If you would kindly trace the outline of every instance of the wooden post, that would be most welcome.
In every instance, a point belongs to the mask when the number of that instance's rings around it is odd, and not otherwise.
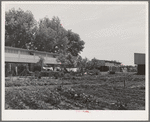
[[[12,81],[12,72],[11,67],[11,63],[9,64],[9,68],[10,72],[9,70],[10,74],[10,81]]]
[[[15,66],[16,76],[18,76],[18,65]]]
[[[14,81],[12,79],[12,73],[10,73],[10,81]]]
[[[9,69],[11,72],[11,63],[9,63]]]
[[[20,50],[18,50],[18,61],[20,61]]]

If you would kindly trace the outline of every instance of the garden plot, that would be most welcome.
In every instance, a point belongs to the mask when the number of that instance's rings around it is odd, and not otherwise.
[[[131,110],[141,110],[145,109],[145,76],[132,75],[122,74],[117,74],[113,75],[109,75],[87,76],[83,76],[79,78],[69,79],[68,80],[56,79],[43,78],[39,80],[35,79],[30,80],[29,78],[25,80],[23,79],[17,79],[13,81],[6,80],[5,84],[5,109],[36,109],[41,110],[39,109],[47,110],[45,109],[52,110],[119,110],[117,109],[126,110],[124,109]],[[124,88],[124,79],[126,84]],[[141,85],[143,87],[138,87]],[[122,106],[122,108],[119,107]]]

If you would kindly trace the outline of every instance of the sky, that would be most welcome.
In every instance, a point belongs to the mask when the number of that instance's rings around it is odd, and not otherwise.
[[[96,59],[103,60],[115,60],[120,62],[125,65],[134,65],[134,53],[146,53],[147,29],[146,25],[147,23],[147,6],[146,2],[141,2],[140,4],[137,2],[130,2],[126,3],[116,2],[115,3],[111,2],[97,2],[99,3],[91,2],[76,2],[72,3],[60,2],[48,2],[44,3],[44,2],[40,3],[24,2],[16,3],[18,2],[12,2],[5,4],[5,12],[12,8],[16,9],[20,8],[25,11],[27,10],[31,11],[37,21],[45,17],[49,17],[51,20],[53,16],[58,16],[61,21],[62,26],[67,30],[71,29],[74,32],[80,35],[81,38],[85,43],[83,51],[82,50],[81,55],[84,59],[86,57],[90,60],[95,57]]]

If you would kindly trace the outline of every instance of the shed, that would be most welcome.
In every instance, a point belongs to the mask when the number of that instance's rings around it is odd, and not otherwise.
[[[137,64],[137,74],[141,75],[145,75],[145,54],[143,53],[134,53],[134,63]]]

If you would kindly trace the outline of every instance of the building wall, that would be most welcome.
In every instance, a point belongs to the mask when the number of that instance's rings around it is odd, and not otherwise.
[[[107,66],[111,72],[112,71],[120,72],[120,64],[119,63],[111,62],[106,62],[105,60],[105,66]]]
[[[140,63],[138,66],[138,70],[137,74],[141,75],[145,75],[145,64],[141,65]]]
[[[100,69],[100,71],[104,72],[109,71],[109,67],[107,66],[101,66]]]
[[[5,46],[5,62],[20,63],[37,63],[39,60],[40,59],[39,56],[41,56],[45,59],[45,63],[48,64],[60,64],[57,61],[56,56],[57,58],[57,54],[55,54],[39,51],[33,51],[25,49],[10,47]]]
[[[105,61],[103,60],[98,60],[98,61],[101,66],[105,66]]]
[[[145,54],[138,53],[134,53],[134,63],[137,64],[138,68],[137,66],[137,74],[141,75],[145,75]]]
[[[115,66],[115,64],[111,62],[105,62],[105,66]]]
[[[137,64],[145,64],[145,54],[138,53],[134,53],[134,63]]]

